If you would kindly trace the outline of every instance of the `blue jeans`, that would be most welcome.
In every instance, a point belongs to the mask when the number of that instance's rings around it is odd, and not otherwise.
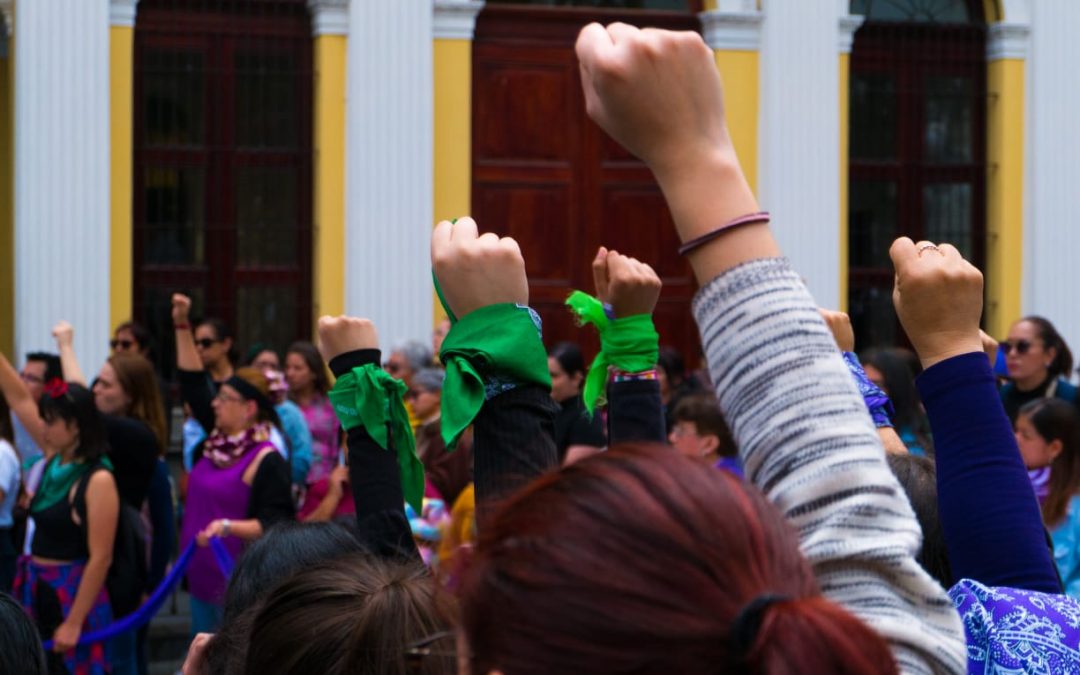
[[[222,606],[202,601],[192,596],[190,600],[192,622],[191,631],[192,637],[199,633],[216,633],[220,626],[222,621],[223,610]]]

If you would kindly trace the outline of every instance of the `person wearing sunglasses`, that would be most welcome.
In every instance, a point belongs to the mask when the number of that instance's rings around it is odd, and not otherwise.
[[[274,523],[294,519],[289,465],[271,440],[272,431],[280,432],[280,423],[270,398],[270,386],[264,374],[252,367],[241,368],[222,383],[215,385],[209,368],[204,369],[206,348],[197,347],[189,321],[191,299],[181,294],[173,294],[172,317],[176,333],[177,365],[183,398],[208,437],[195,452],[194,463],[188,478],[186,508],[181,528],[180,544],[183,548],[193,541],[199,544],[187,573],[192,609],[192,636],[201,632],[214,632],[221,622],[223,597],[226,582],[208,545],[210,538],[219,538],[234,559],[244,551],[244,542],[259,538]]]
[[[1010,327],[1007,339],[999,344],[999,349],[1005,357],[1010,381],[1003,386],[1000,392],[1003,405],[1011,422],[1015,423],[1018,412],[1027,403],[1042,398],[1056,398],[1075,403],[1077,398],[1077,388],[1067,381],[1073,365],[1073,358],[1070,350],[1062,337],[1050,321],[1040,316],[1028,316],[1017,321]]]

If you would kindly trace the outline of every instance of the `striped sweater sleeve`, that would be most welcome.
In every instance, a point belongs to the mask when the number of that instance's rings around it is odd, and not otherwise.
[[[700,289],[693,307],[721,407],[733,430],[747,474],[798,530],[802,552],[811,563],[823,594],[865,621],[888,641],[902,673],[966,672],[964,635],[959,617],[944,590],[920,568],[914,557],[921,543],[921,532],[904,492],[886,465],[883,449],[859,393],[809,293],[785,258],[752,261],[727,271]]]

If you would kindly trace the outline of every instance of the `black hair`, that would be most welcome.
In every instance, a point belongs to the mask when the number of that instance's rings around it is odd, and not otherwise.
[[[43,393],[39,403],[39,415],[47,423],[57,420],[76,423],[79,433],[79,445],[76,451],[76,457],[82,461],[94,462],[107,453],[107,437],[103,418],[96,406],[93,394],[83,386],[75,383],[65,383],[66,391],[55,395],[47,391]],[[58,382],[50,379],[48,382]]]
[[[255,342],[248,350],[245,354],[243,359],[240,365],[247,366],[251,366],[260,354],[267,351],[272,352],[277,355],[280,362],[280,353],[267,343]]]
[[[114,331],[114,336],[122,331],[127,331],[131,333],[141,352],[142,351],[149,351],[151,347],[151,336],[147,328],[140,323],[132,320],[119,324]]]
[[[335,523],[299,523],[286,521],[275,525],[246,549],[230,577],[224,600],[222,628],[208,646],[206,653],[208,672],[221,673],[242,672],[250,636],[251,624],[262,602],[276,586],[297,572],[345,555],[361,553],[366,550],[352,530]]]
[[[17,673],[21,675],[45,675],[49,672],[47,666],[40,636],[35,625],[20,605],[8,594],[0,591],[0,673]]]
[[[1070,377],[1073,365],[1073,357],[1069,348],[1060,334],[1049,320],[1042,316],[1025,316],[1020,321],[1032,323],[1035,327],[1039,337],[1044,343],[1044,349],[1055,348],[1055,356],[1048,368],[1050,377]]]
[[[685,362],[681,354],[676,348],[669,346],[664,346],[659,349],[657,366],[664,370],[669,382],[669,386],[672,390],[682,383],[685,378]]]
[[[239,357],[238,349],[234,335],[224,320],[214,317],[208,317],[203,319],[196,324],[196,328],[206,326],[212,329],[215,337],[218,341],[231,340],[232,343],[226,355],[231,365],[237,364]]]
[[[884,379],[884,389],[894,407],[895,413],[893,421],[896,428],[910,430],[915,436],[918,443],[929,455],[933,453],[931,432],[914,380],[915,375],[912,371],[908,360],[903,352],[893,349],[873,349],[865,351],[859,360],[864,364],[871,365],[881,373]]]
[[[0,440],[4,440],[14,445],[14,431],[9,407],[5,397],[0,396]]]
[[[47,381],[57,378],[62,378],[62,367],[60,359],[58,355],[46,352],[31,352],[26,355],[26,362],[43,362],[45,366],[44,380]]]
[[[559,342],[548,351],[548,356],[555,359],[566,374],[572,376],[577,373],[585,374],[585,362],[580,348],[577,344],[570,342]]]
[[[916,557],[918,563],[945,588],[950,588],[954,583],[944,534],[941,524],[938,509],[938,499],[935,463],[928,458],[907,454],[890,454],[885,457],[889,466],[907,495],[923,534],[922,548]]]

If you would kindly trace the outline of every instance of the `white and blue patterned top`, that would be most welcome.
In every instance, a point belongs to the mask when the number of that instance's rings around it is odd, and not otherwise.
[[[1080,601],[1067,596],[1008,588],[989,587],[965,578],[948,591],[962,619],[967,640],[968,672],[973,675],[990,674],[1037,673],[1047,675],[1080,674]]]

